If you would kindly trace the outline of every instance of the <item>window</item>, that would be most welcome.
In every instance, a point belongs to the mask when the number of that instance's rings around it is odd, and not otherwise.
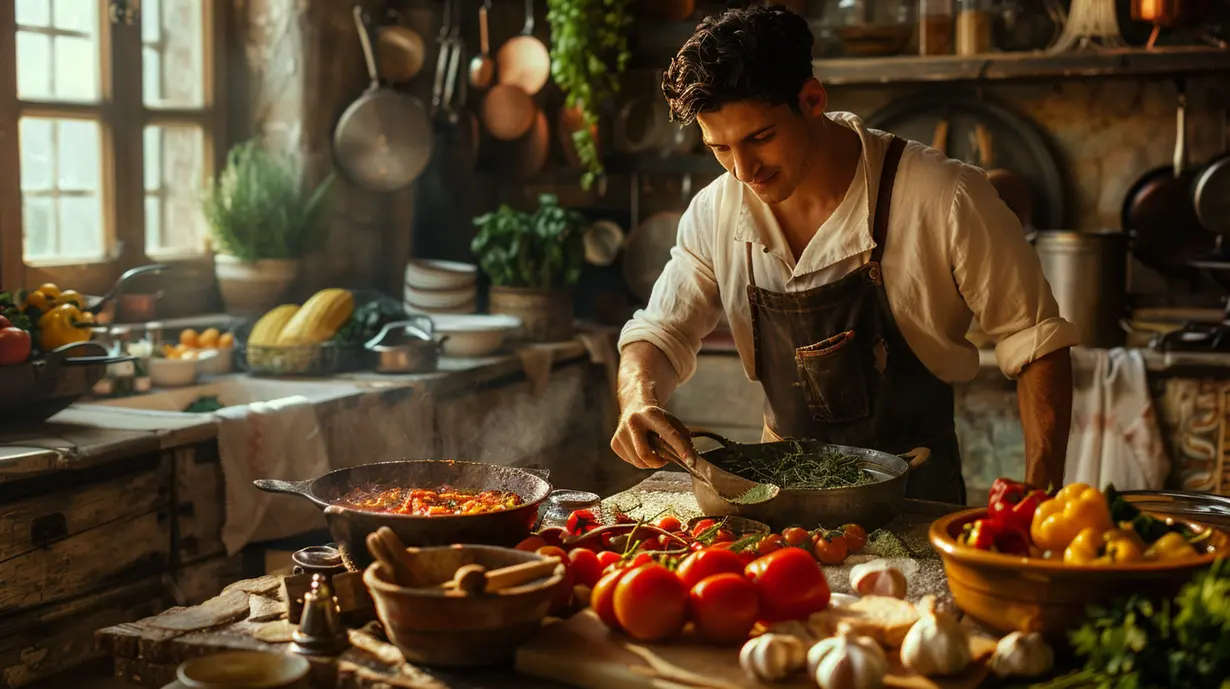
[[[0,265],[7,283],[16,282],[6,273],[22,269],[17,281],[33,285],[44,279],[85,280],[89,289],[99,289],[124,269],[151,260],[200,259],[206,248],[206,226],[199,209],[199,192],[213,171],[221,120],[213,46],[217,44],[215,8],[225,3],[203,0],[0,0],[0,65],[14,65],[13,74],[0,75],[0,99],[12,107],[0,107],[0,142],[6,131],[15,132],[17,156],[0,154],[0,173],[17,167],[19,213],[4,213],[5,202],[15,197],[0,188],[0,230],[19,223],[21,241],[0,240]],[[15,177],[0,174],[0,185]]]

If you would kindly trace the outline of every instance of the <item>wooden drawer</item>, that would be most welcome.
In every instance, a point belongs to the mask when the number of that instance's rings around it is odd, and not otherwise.
[[[220,536],[225,520],[225,483],[216,440],[205,443],[174,449],[170,454],[174,474],[172,543],[173,565],[178,566],[222,553],[226,550]]]
[[[63,472],[0,486],[0,616],[70,598],[167,570],[171,546],[171,467],[168,457],[152,453],[77,472]]]

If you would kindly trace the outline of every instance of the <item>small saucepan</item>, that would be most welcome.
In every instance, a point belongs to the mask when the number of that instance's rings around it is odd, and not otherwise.
[[[414,320],[400,321],[387,324],[379,333],[365,344],[365,348],[369,353],[373,369],[380,373],[404,374],[429,372],[437,370],[440,353],[447,336],[438,340],[433,337],[431,321],[425,317],[420,317]]]

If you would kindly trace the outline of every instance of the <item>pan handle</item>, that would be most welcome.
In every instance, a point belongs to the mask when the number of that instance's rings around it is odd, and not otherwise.
[[[272,493],[280,493],[297,495],[304,497],[310,498],[309,491],[310,480],[294,481],[287,481],[271,479],[259,479],[253,481],[254,486],[261,491]]]
[[[923,447],[918,447],[897,456],[908,462],[911,471],[919,468],[928,461],[931,455],[931,451],[927,448]]]
[[[377,90],[380,86],[380,80],[371,38],[371,29],[368,16],[362,6],[356,4],[353,11],[356,26],[367,69],[371,82],[370,88]]]

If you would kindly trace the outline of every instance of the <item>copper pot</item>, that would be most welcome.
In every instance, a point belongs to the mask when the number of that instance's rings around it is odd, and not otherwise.
[[[1152,23],[1160,27],[1170,28],[1198,23],[1209,13],[1209,0],[1131,0],[1131,15],[1134,20]]]

